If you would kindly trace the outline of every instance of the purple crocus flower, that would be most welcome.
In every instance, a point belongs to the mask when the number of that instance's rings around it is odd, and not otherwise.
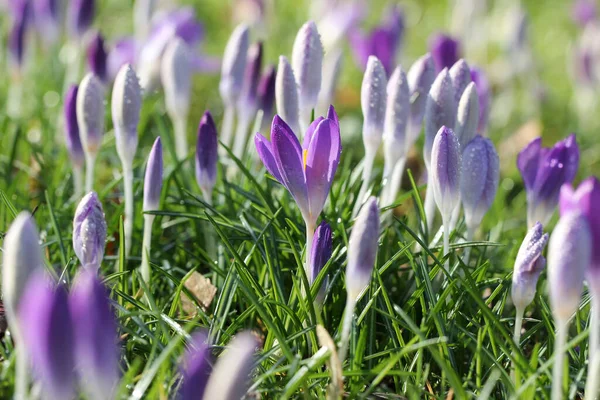
[[[83,270],[76,279],[69,301],[71,312],[75,327],[75,349],[77,369],[80,375],[81,386],[91,399],[113,398],[119,378],[119,353],[117,345],[117,325],[114,312],[111,308],[107,288],[103,285],[94,271],[90,270]]]
[[[95,192],[90,192],[81,200],[76,210],[73,222],[73,247],[76,254],[84,268],[91,268],[96,272],[99,268],[104,255],[107,227],[102,206]]]
[[[450,78],[451,78],[454,90],[455,98],[456,103],[458,104],[461,98],[463,93],[468,85],[472,82],[471,74],[469,66],[464,59],[459,59],[449,70]]]
[[[211,360],[210,347],[208,343],[208,337],[205,332],[199,331],[192,336],[191,345],[184,358],[184,367],[182,371],[183,380],[179,394],[181,400],[187,400],[202,399],[212,369],[211,364]]]
[[[122,66],[127,64],[136,65],[139,48],[138,42],[133,37],[125,37],[116,41],[108,53],[107,58],[107,73],[109,81],[113,81]]]
[[[59,0],[33,0],[33,7],[35,26],[45,43],[51,44],[55,42],[60,32],[60,19],[61,5]]]
[[[263,111],[263,120],[267,119],[271,119],[275,100],[275,91],[276,71],[275,66],[269,65],[263,73],[257,88],[258,108]]]
[[[258,153],[266,168],[278,181],[286,187],[297,203],[307,226],[314,227],[317,219],[323,208],[339,162],[341,150],[341,138],[338,118],[334,108],[331,105],[328,111],[327,118],[319,117],[311,124],[306,133],[302,146],[293,131],[278,115],[274,117],[271,130],[271,142],[258,132],[255,137],[255,143]]]
[[[574,22],[583,27],[589,23],[596,20],[597,11],[595,1],[591,0],[576,0],[573,4],[571,10],[571,16]]]
[[[15,0],[12,9],[13,20],[9,36],[8,50],[13,63],[19,67],[22,65],[25,52],[25,42],[30,16],[30,5],[28,0]]]
[[[579,163],[579,149],[576,142],[575,134],[572,134],[565,139],[556,143],[552,148],[544,148],[541,144],[541,138],[537,138],[530,142],[519,154],[517,160],[517,165],[521,173],[527,193],[528,211],[528,222],[530,226],[536,221],[546,224],[552,216],[559,200],[560,189],[563,184],[572,182],[576,174]]]
[[[75,338],[72,318],[69,307],[67,290],[62,285],[56,286],[48,279],[44,273],[40,272],[30,278],[25,290],[19,312],[23,336],[23,343],[30,359],[36,376],[42,384],[45,399],[54,400],[70,399],[74,397],[75,370],[73,342]]]
[[[148,157],[145,175],[144,184],[143,209],[145,211],[158,210],[163,182],[163,159],[161,138],[157,137],[155,141]]]
[[[68,6],[67,14],[68,22],[68,26],[71,34],[75,37],[82,37],[91,25],[95,16],[96,6],[96,0],[70,0]]]
[[[248,51],[243,85],[241,95],[238,101],[238,112],[246,117],[252,118],[257,110],[258,104],[257,105],[258,88],[261,77],[261,73],[263,54],[263,45],[261,41],[251,46]]]
[[[211,114],[209,111],[205,111],[199,125],[196,148],[196,170],[196,179],[206,201],[210,201],[213,188],[216,183],[218,151],[217,129]]]
[[[428,53],[416,60],[410,68],[407,74],[407,79],[410,92],[411,101],[408,134],[406,143],[408,148],[412,147],[420,132],[427,101],[428,94],[436,77],[435,68],[431,55]]]
[[[477,90],[479,109],[479,119],[477,133],[483,135],[486,133],[489,116],[490,102],[490,86],[484,71],[475,66],[471,66],[471,78],[475,85]]]
[[[430,180],[433,190],[434,199],[441,213],[445,224],[460,201],[460,185],[462,169],[462,159],[459,142],[453,131],[449,128],[442,126],[439,130],[432,145],[431,158]]]
[[[312,285],[320,272],[331,257],[332,251],[332,233],[330,225],[326,222],[322,221],[315,231],[312,245],[310,259],[309,258],[310,273],[308,277],[309,283]],[[325,294],[325,289],[327,285],[327,277],[318,292],[316,298],[317,303],[322,304]]]
[[[66,146],[73,164],[79,168],[83,168],[85,161],[85,156],[79,134],[76,109],[76,104],[78,89],[78,85],[71,85],[67,91],[64,101],[65,134]]]
[[[87,52],[87,60],[89,69],[104,82],[108,81],[107,80],[107,53],[105,49],[103,36],[98,32],[93,37],[88,47]]]
[[[460,50],[460,43],[453,38],[445,34],[440,33],[434,36],[430,41],[430,52],[433,58],[436,69],[438,73],[445,68],[450,68],[459,60],[461,51]]]
[[[542,253],[548,241],[548,234],[543,232],[543,227],[541,223],[537,222],[528,232],[523,241],[520,248],[515,261],[512,282],[512,288],[511,295],[513,303],[518,310],[523,310],[533,301],[539,276],[545,267],[546,261]]]
[[[385,11],[386,19],[381,25],[376,27],[367,35],[357,30],[350,31],[350,43],[357,63],[365,70],[370,55],[376,56],[382,63],[388,75],[391,74],[395,66],[397,53],[401,46],[404,33],[404,16],[398,7],[394,7],[390,10]]]

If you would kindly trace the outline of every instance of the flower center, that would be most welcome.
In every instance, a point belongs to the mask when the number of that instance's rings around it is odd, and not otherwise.
[[[303,149],[303,169],[306,169],[306,165],[307,161],[308,151],[307,149]]]

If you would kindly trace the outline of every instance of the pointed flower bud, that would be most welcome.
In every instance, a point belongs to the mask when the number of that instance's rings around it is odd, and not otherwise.
[[[178,38],[174,38],[165,50],[161,63],[161,80],[165,94],[165,105],[170,115],[174,115],[183,118],[187,118],[190,106],[191,86],[191,69],[189,49],[183,40]]]
[[[427,99],[432,84],[436,77],[435,68],[431,55],[428,53],[415,61],[407,73],[407,78],[410,94],[411,103],[410,106],[410,124],[408,128],[408,135],[406,144],[407,150],[414,144],[421,130],[422,121],[425,111]]]
[[[107,289],[101,282],[95,272],[88,269],[81,272],[76,280],[69,300],[71,312],[75,326],[75,349],[77,369],[80,374],[81,386],[90,397],[95,399],[113,398],[119,378],[119,353],[117,345],[117,325],[114,312],[111,307]]]
[[[33,275],[26,287],[22,303],[19,308],[19,318],[22,323],[23,343],[30,359],[37,379],[41,382],[45,399],[54,400],[71,399],[74,395],[75,374],[74,353],[73,340],[74,342],[73,322],[69,308],[68,295],[65,287],[61,285],[57,287],[47,278],[42,271]]]
[[[163,182],[163,159],[161,138],[157,137],[155,141],[148,157],[144,181],[144,190],[143,211],[150,211],[157,210],[159,206]]]
[[[434,198],[443,218],[450,217],[453,211],[459,203],[460,199],[460,185],[462,169],[462,159],[459,142],[452,130],[443,125],[436,136],[432,147],[430,177],[430,184],[432,185]]]
[[[98,77],[92,73],[88,73],[81,82],[77,95],[77,102],[76,106],[77,114],[77,119],[82,143],[85,152],[95,154],[99,150],[104,132],[104,88]]]
[[[441,71],[445,68],[451,68],[460,57],[460,46],[459,42],[451,37],[444,34],[437,34],[430,40],[430,52],[432,55],[437,72]]]
[[[466,88],[472,81],[471,74],[469,66],[464,59],[460,59],[450,68],[449,72],[453,85],[456,103],[458,104]]]
[[[383,139],[384,143],[385,166],[386,170],[384,173],[386,177],[390,172],[393,167],[399,159],[405,156],[408,150],[406,140],[406,129],[410,114],[410,93],[406,75],[399,65],[394,71],[387,85],[387,101],[385,114]]]
[[[479,118],[480,114],[478,97],[475,83],[471,82],[464,91],[459,103],[458,104],[458,108],[455,127],[455,134],[456,134],[463,151],[468,143],[474,138],[477,133]]]
[[[548,276],[551,308],[554,316],[557,320],[567,321],[576,311],[579,305],[582,290],[585,271],[591,260],[591,233],[587,219],[578,212],[570,212],[561,217],[550,237],[548,255]]]
[[[261,77],[257,90],[258,104],[258,108],[263,111],[263,119],[267,118],[270,120],[273,113],[273,107],[275,100],[275,85],[277,73],[273,65],[269,65],[264,72]]]
[[[193,334],[190,348],[186,351],[182,373],[183,377],[183,382],[179,393],[181,400],[187,400],[202,399],[212,370],[210,348],[207,333],[200,331]]]
[[[495,148],[491,140],[481,136],[477,136],[467,144],[462,154],[462,171],[460,183],[460,187],[461,199],[465,214],[465,221],[468,228],[474,231],[480,224],[482,219],[493,203],[499,183],[499,158]]]
[[[41,248],[39,242],[39,236],[32,216],[26,212],[22,212],[15,219],[10,226],[4,238],[3,245],[2,282],[2,298],[9,326],[17,336],[19,329],[17,319],[17,313],[27,283],[36,271],[42,271],[44,265]]]
[[[326,222],[322,221],[315,231],[312,244],[310,257],[309,261],[310,265],[309,283],[312,285],[322,269],[331,257],[332,251],[332,233],[330,225]],[[324,299],[327,283],[325,279],[318,293],[316,301],[321,304]]]
[[[107,82],[107,53],[105,49],[103,36],[99,33],[96,33],[92,39],[87,49],[87,58],[89,69],[103,82]]]
[[[432,85],[427,98],[425,113],[425,127],[424,160],[429,171],[431,163],[431,151],[434,140],[438,132],[442,126],[451,127],[455,127],[457,105],[455,101],[453,85],[448,70],[444,69],[438,75]]]
[[[141,88],[137,76],[130,64],[123,66],[117,75],[113,87],[111,108],[116,140],[116,147],[119,155],[124,164],[132,164],[138,144],[138,136],[137,129],[140,117],[142,98]]]
[[[517,165],[521,173],[527,193],[528,211],[528,221],[539,221],[546,224],[552,216],[558,203],[560,190],[562,184],[572,182],[576,174],[579,163],[579,149],[577,145],[575,135],[572,134],[565,139],[556,143],[552,148],[543,148],[541,144],[541,138],[536,138],[525,147],[519,154],[517,160]]]
[[[516,258],[513,271],[511,296],[516,309],[523,310],[534,300],[538,279],[546,264],[546,259],[541,255],[548,241],[548,233],[544,234],[542,225],[538,221],[528,232],[522,243]]]
[[[382,139],[386,108],[386,93],[387,79],[385,70],[379,60],[374,56],[370,56],[368,61],[366,70],[363,78],[361,90],[361,105],[363,116],[363,141],[366,148],[376,152]]]
[[[285,56],[280,56],[275,85],[275,94],[277,109],[277,113],[288,125],[294,133],[300,134],[299,121],[299,103],[297,85],[293,70]]]
[[[251,373],[254,367],[254,355],[259,344],[257,340],[253,334],[249,332],[243,332],[236,335],[232,340],[228,347],[218,360],[210,377],[204,392],[204,399],[215,399],[234,400],[243,398],[246,394]]]
[[[94,18],[96,6],[96,0],[73,0],[69,2],[67,13],[68,25],[71,35],[82,37],[91,25]]]
[[[257,102],[258,88],[262,66],[263,50],[263,46],[262,42],[258,42],[250,47],[248,51],[245,71],[245,75],[241,95],[238,101],[238,108],[239,112],[244,114],[248,118],[253,118],[258,106]]]
[[[484,72],[478,67],[471,66],[471,80],[475,83],[477,91],[479,108],[479,119],[477,133],[481,134],[485,134],[487,127],[489,116],[489,111],[491,99],[490,98],[490,86]]]
[[[95,192],[90,192],[81,200],[76,210],[73,222],[73,247],[76,254],[84,268],[90,268],[97,272],[103,259],[107,232],[107,227],[102,206]]]
[[[12,62],[16,65],[20,67],[23,63],[25,52],[25,41],[28,27],[30,23],[30,8],[29,1],[15,1],[13,8],[13,20],[9,36],[8,47]]]
[[[249,30],[247,26],[243,24],[237,27],[233,32],[226,46],[222,62],[222,69],[221,80],[219,86],[220,94],[223,100],[226,105],[234,105],[237,101],[243,86],[247,55],[249,44]]]
[[[210,112],[206,110],[199,124],[196,151],[196,180],[203,193],[205,198],[209,199],[216,181],[217,171],[218,152],[217,151],[218,143],[216,126]]]
[[[319,93],[321,88],[323,56],[323,48],[317,27],[313,21],[309,21],[302,26],[299,31],[294,42],[292,53],[292,63],[295,76],[298,84],[299,98],[299,105],[301,110],[308,110],[308,113],[316,107]]]
[[[65,131],[65,140],[67,149],[72,163],[77,167],[82,168],[85,161],[85,157],[79,133],[79,130],[77,120],[76,105],[78,89],[78,85],[71,85],[65,94],[64,105]]]

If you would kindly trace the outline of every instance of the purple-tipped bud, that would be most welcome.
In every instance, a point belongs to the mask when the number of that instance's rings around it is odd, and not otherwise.
[[[105,89],[98,77],[92,73],[88,73],[81,82],[77,95],[77,105],[76,103],[77,119],[82,143],[85,152],[93,154],[97,153],[100,147],[104,131],[104,106]]]
[[[73,248],[83,267],[92,269],[97,272],[103,259],[107,232],[107,227],[102,206],[95,192],[90,192],[81,200],[76,210],[73,222]]]
[[[181,400],[189,400],[202,399],[212,370],[210,348],[207,333],[200,331],[193,334],[190,347],[186,352],[184,359],[182,371],[183,381],[179,394]]]
[[[258,42],[250,47],[247,54],[247,58],[244,81],[242,89],[241,95],[238,101],[238,108],[239,112],[245,114],[246,118],[253,118],[258,106],[257,101],[258,88],[262,66],[263,52],[263,46],[262,42]]]
[[[165,95],[165,104],[167,109],[170,114],[182,118],[187,118],[190,106],[191,88],[191,69],[190,50],[184,41],[179,38],[174,38],[169,44],[165,50],[161,63],[161,80]]]
[[[29,1],[23,0],[19,1],[15,1],[13,8],[13,20],[10,33],[8,47],[12,62],[16,65],[20,67],[23,62],[25,51],[25,42],[28,26],[30,22],[30,8]]]
[[[61,285],[55,288],[53,284],[41,271],[31,278],[26,287],[22,303],[19,308],[19,317],[22,325],[23,341],[26,352],[30,359],[36,376],[43,386],[43,399],[56,400],[71,399],[74,395],[75,371],[73,342],[75,338],[72,318],[69,307],[67,290]]]
[[[432,146],[430,176],[429,184],[433,186],[433,193],[435,201],[442,215],[443,219],[450,217],[453,211],[459,203],[460,199],[460,185],[462,169],[462,159],[459,142],[456,136],[450,128],[442,126],[436,136]]]
[[[65,140],[67,149],[72,162],[77,167],[82,168],[85,161],[85,156],[81,142],[77,120],[76,103],[77,101],[78,85],[71,85],[65,94],[64,103],[65,133]]]
[[[527,193],[528,207],[528,222],[539,221],[543,224],[547,223],[552,216],[558,203],[560,190],[562,184],[572,182],[576,174],[579,163],[579,151],[574,133],[565,139],[556,143],[552,148],[543,148],[541,144],[541,138],[536,138],[525,147],[519,154],[517,160],[517,165],[522,175]]]
[[[301,110],[311,110],[315,108],[321,87],[323,56],[323,48],[316,24],[311,20],[302,26],[297,35],[293,46],[292,55],[292,63],[295,76],[298,84],[299,98],[299,105]]]
[[[368,61],[366,70],[363,78],[361,90],[361,105],[363,116],[363,141],[366,149],[370,149],[375,152],[379,146],[382,139],[386,108],[386,93],[387,79],[385,70],[379,60],[374,56],[370,56]]]
[[[113,399],[119,378],[119,351],[117,346],[118,336],[116,319],[110,303],[107,288],[103,285],[94,271],[90,270],[83,270],[78,276],[73,288],[69,301],[75,328],[75,337],[76,363],[81,379],[81,386],[91,399]]]
[[[548,255],[548,275],[551,309],[556,320],[567,321],[578,308],[581,294],[586,267],[590,264],[592,243],[590,230],[587,219],[581,214],[577,212],[571,212],[561,217],[550,237]]]
[[[479,102],[475,83],[471,82],[464,91],[459,103],[458,104],[458,108],[454,133],[456,134],[462,149],[464,151],[466,145],[476,136],[479,119]]]
[[[254,355],[259,344],[255,336],[249,332],[243,332],[236,335],[229,344],[228,348],[218,360],[210,377],[204,392],[204,399],[211,399],[236,400],[243,398],[246,394],[252,370],[255,362]]]
[[[430,52],[433,58],[437,73],[441,71],[445,68],[450,68],[459,60],[461,51],[459,42],[451,37],[444,34],[436,34],[430,42]]]
[[[464,59],[460,59],[449,69],[449,73],[452,80],[455,96],[455,100],[457,104],[458,104],[466,88],[472,81],[471,74],[469,66]]]
[[[44,42],[48,44],[51,44],[55,42],[60,32],[60,24],[61,2],[57,0],[34,0],[33,3],[34,19],[36,28],[40,33]]]
[[[379,211],[376,198],[372,196],[367,201],[361,209],[358,215],[349,239],[348,250],[348,261],[346,271],[346,284],[347,292],[349,297],[355,299],[359,296],[360,292],[369,284],[374,266],[378,248],[379,228],[380,224],[379,215]]]
[[[415,61],[407,73],[407,79],[409,87],[411,101],[410,110],[410,122],[406,144],[407,149],[411,147],[421,131],[422,122],[426,107],[427,98],[432,84],[436,77],[435,68],[431,55],[428,53]]]
[[[310,267],[309,269],[310,273],[308,277],[311,286],[320,272],[331,257],[332,251],[332,233],[330,225],[324,221],[322,221],[315,231],[312,244],[309,262]],[[318,293],[316,301],[321,304],[324,299],[327,283],[325,279]]]
[[[407,125],[410,115],[410,91],[406,75],[399,65],[394,71],[387,85],[387,102],[385,116],[383,140],[384,142],[385,167],[384,175],[387,176],[393,167],[399,159],[405,156],[408,149],[406,143],[406,133]]]
[[[542,253],[548,241],[548,233],[544,234],[542,224],[537,222],[528,232],[521,245],[515,261],[512,282],[512,289],[511,294],[512,300],[517,310],[523,310],[533,301],[539,276],[545,267],[546,261]]]
[[[111,108],[116,141],[116,145],[117,151],[123,163],[129,165],[133,162],[138,143],[138,136],[137,129],[140,117],[142,98],[141,88],[136,74],[131,65],[127,64],[122,67],[116,77],[113,87]]]
[[[87,59],[89,70],[95,74],[103,82],[107,82],[107,53],[105,49],[103,36],[99,33],[96,33],[92,39],[87,49]]]
[[[249,44],[249,28],[242,24],[237,27],[233,32],[226,46],[222,62],[222,69],[221,80],[219,86],[220,94],[223,100],[226,105],[234,105],[237,101],[241,92],[244,80],[244,73],[246,65],[247,55]]]
[[[484,72],[477,67],[471,66],[471,80],[475,83],[477,91],[479,108],[479,119],[477,133],[481,134],[485,134],[487,127],[489,116],[490,100],[490,85]]]
[[[280,56],[275,85],[275,96],[277,108],[277,113],[288,125],[296,135],[300,135],[299,120],[299,103],[297,86],[295,77],[291,66],[285,56]]]
[[[27,283],[36,272],[43,270],[44,266],[37,228],[31,214],[22,211],[15,219],[10,226],[4,237],[3,246],[2,280],[2,298],[9,326],[15,336],[19,336],[17,314]]]
[[[262,75],[257,88],[258,108],[264,112],[263,119],[271,120],[273,112],[273,107],[275,100],[275,85],[277,72],[273,65],[269,65]]]
[[[203,193],[205,198],[209,199],[216,181],[217,171],[217,162],[218,156],[217,149],[218,145],[216,125],[209,111],[206,111],[203,116],[199,124],[196,149],[196,180]]]
[[[499,158],[495,148],[491,140],[480,136],[476,136],[465,147],[462,153],[462,171],[460,185],[461,198],[463,207],[465,214],[465,221],[468,228],[474,231],[480,224],[482,219],[493,203],[499,183]]]
[[[91,25],[95,16],[96,2],[95,0],[70,0],[68,7],[67,15],[68,21],[68,25],[71,35],[82,37]]]
[[[424,160],[428,170],[431,168],[431,151],[435,137],[442,126],[451,127],[455,126],[457,106],[455,101],[453,85],[448,70],[444,69],[438,75],[432,85],[427,98],[424,120],[425,126]]]
[[[144,181],[144,188],[143,211],[148,211],[157,210],[159,206],[163,182],[163,159],[161,138],[157,137],[155,141],[148,157]]]

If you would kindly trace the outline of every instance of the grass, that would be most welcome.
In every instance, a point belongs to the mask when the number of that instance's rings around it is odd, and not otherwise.
[[[344,141],[341,163],[322,218],[333,226],[334,254],[317,279],[317,284],[330,276],[323,310],[317,310],[310,299],[316,295],[315,287],[305,299],[301,289],[306,281],[302,266],[305,237],[301,215],[288,193],[250,157],[238,162],[239,171],[230,179],[221,167],[213,207],[204,202],[193,176],[193,156],[177,164],[171,127],[160,94],[145,100],[139,129],[140,144],[134,163],[135,226],[130,259],[117,256],[123,245],[122,216],[124,212],[121,168],[108,115],[108,127],[97,164],[97,189],[106,214],[109,241],[101,271],[111,292],[120,325],[123,376],[119,398],[172,398],[178,385],[180,359],[192,330],[208,329],[217,355],[238,331],[250,328],[263,342],[250,391],[264,398],[324,398],[331,379],[331,369],[325,367],[332,349],[323,348],[316,327],[321,324],[334,340],[339,339],[346,296],[344,280],[348,239],[353,223],[350,217],[360,182],[354,168],[362,156],[358,127],[360,74],[348,55],[338,100]],[[549,398],[554,339],[554,328],[542,274],[535,302],[526,310],[521,348],[512,342],[514,308],[509,301],[513,260],[526,231],[525,196],[515,168],[514,154],[500,154],[503,165],[501,184],[496,200],[474,242],[460,243],[466,231],[462,222],[452,234],[449,272],[445,270],[440,241],[420,242],[423,193],[416,167],[406,181],[394,216],[379,238],[380,247],[372,280],[358,302],[351,335],[349,357],[343,368],[346,395],[351,398],[372,397],[421,399],[478,398],[485,392],[492,398]],[[58,118],[62,106],[55,98],[62,90],[62,66],[55,53],[36,51],[24,81],[23,117],[14,119],[0,112],[0,238],[20,210],[32,211],[39,228],[49,270],[70,282],[80,268],[71,246],[72,220],[77,201],[71,198],[72,179]],[[506,123],[494,116],[490,135],[499,146],[521,125],[534,118],[542,123],[546,143],[577,130],[583,151],[580,179],[598,168],[600,148],[593,135],[594,115],[587,121],[577,121],[568,106],[572,92],[562,64],[555,64],[577,32],[562,15],[566,6],[542,7],[532,1],[524,2],[532,16],[532,41],[542,80],[550,89],[538,115],[516,107]],[[161,135],[166,152],[163,196],[154,226],[151,260],[152,280],[146,288],[139,275],[142,246],[142,181],[146,156],[156,135]],[[434,1],[406,3],[410,20],[403,58],[411,60],[425,50],[427,35],[444,25],[448,10]],[[589,306],[587,291],[571,326],[569,339],[568,398],[578,398],[585,384]],[[289,55],[295,32],[307,16],[295,2],[278,1],[273,8],[271,35],[279,39],[266,41],[266,58],[273,63],[280,52]],[[219,54],[230,32],[228,8],[215,0],[193,3],[207,27],[206,51]],[[195,127],[204,109],[209,108],[220,122],[221,107],[215,75],[196,78],[190,126]],[[192,296],[183,283],[195,270],[213,281],[219,290],[207,310],[196,301],[193,315],[183,311],[182,296]],[[101,2],[98,26],[113,38],[110,27],[129,26],[129,8],[114,0]],[[9,398],[13,390],[14,354],[11,340],[0,344],[0,398]],[[523,103],[531,98],[528,88],[518,83],[509,86]],[[513,359],[524,382],[515,388],[509,374]],[[556,32],[545,32],[544,23],[557,17],[561,21]],[[5,104],[10,80],[0,82],[0,104]],[[463,264],[464,247],[473,246],[470,264]],[[384,3],[377,1],[369,21],[374,21]],[[502,59],[502,53],[492,47],[490,59]],[[495,86],[495,94],[505,93],[506,87]],[[550,35],[555,40],[551,49],[545,44]],[[148,301],[140,295],[140,288],[148,293]],[[414,252],[417,242],[424,250]],[[375,169],[381,174],[380,158]],[[493,107],[504,106],[499,99]]]

